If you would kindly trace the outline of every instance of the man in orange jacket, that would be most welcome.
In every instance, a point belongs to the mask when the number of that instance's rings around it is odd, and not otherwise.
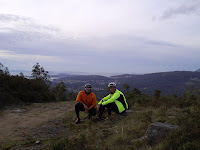
[[[87,83],[85,86],[85,90],[79,92],[78,97],[77,95],[76,102],[77,102],[75,106],[75,110],[77,117],[75,122],[76,124],[80,123],[79,112],[80,111],[84,111],[88,113],[89,113],[89,119],[91,119],[93,118],[91,117],[96,115],[96,108],[95,110],[96,102],[96,96],[95,94],[91,92],[91,88],[92,88],[91,84]]]

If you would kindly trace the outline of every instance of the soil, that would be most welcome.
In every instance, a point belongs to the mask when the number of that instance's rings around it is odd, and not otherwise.
[[[66,135],[68,129],[64,126],[63,121],[63,117],[66,112],[74,110],[74,106],[75,102],[69,102],[65,101],[67,102],[47,103],[35,103],[31,105],[20,108],[8,109],[1,112],[0,117],[0,144],[16,141],[20,141],[27,140],[27,138],[38,139],[48,138],[65,132]]]

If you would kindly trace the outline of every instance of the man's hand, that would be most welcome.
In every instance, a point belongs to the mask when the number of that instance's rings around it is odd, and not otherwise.
[[[86,104],[85,106],[84,104],[85,112],[87,112],[88,114],[89,109]]]
[[[98,103],[97,107],[97,111],[99,111],[100,105]]]

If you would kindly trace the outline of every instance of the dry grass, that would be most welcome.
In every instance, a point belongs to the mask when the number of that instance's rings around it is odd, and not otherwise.
[[[119,150],[123,149],[125,150],[134,149],[149,150],[153,149],[148,143],[148,141],[144,140],[139,140],[145,133],[149,125],[153,122],[158,121],[164,122],[171,121],[167,114],[169,112],[178,111],[171,108],[165,108],[163,107],[155,109],[154,107],[138,107],[136,108],[131,108],[134,110],[132,113],[128,113],[127,116],[120,116],[113,113],[111,117],[107,120],[103,120],[95,123],[94,121],[87,120],[80,124],[76,125],[71,123],[74,113],[75,112],[67,112],[64,118],[66,126],[70,129],[72,134],[68,139],[73,146],[73,141],[77,141],[81,142],[81,136],[84,135],[85,141],[86,146],[82,149],[91,149],[114,150]],[[59,147],[59,144],[57,145],[53,142],[53,146],[52,149],[56,149],[57,146]],[[66,144],[63,149],[71,149]],[[82,118],[86,115],[83,113],[80,114]],[[103,117],[106,118],[107,114],[105,113]],[[60,140],[58,138],[57,142]],[[75,149],[77,148],[73,147]]]
[[[57,118],[63,118],[63,123],[70,132],[69,136],[64,135],[60,136],[56,136],[47,140],[42,142],[42,144],[50,143],[48,144],[52,145],[45,149],[54,149],[52,150],[61,149],[80,149],[79,145],[82,145],[81,149],[88,149],[117,150],[122,149],[127,150],[131,149],[144,150],[151,150],[153,149],[146,140],[141,141],[140,139],[145,133],[148,127],[152,122],[159,121],[166,123],[175,123],[172,117],[178,114],[181,110],[174,108],[169,108],[165,107],[155,108],[150,106],[148,107],[141,107],[137,106],[132,108],[133,112],[127,114],[127,116],[120,116],[114,113],[112,115],[107,121],[105,118],[107,117],[107,113],[104,113],[103,120],[98,122],[95,122],[87,119],[79,125],[74,124],[75,115],[74,108],[74,102],[57,102],[59,103],[40,104],[36,104],[23,108],[27,110],[27,111],[21,114],[14,114],[8,111],[11,110],[4,111],[2,116],[0,118],[0,123],[3,118],[10,117],[10,119],[6,119],[0,124],[0,132],[5,133],[0,135],[3,140],[10,135],[8,134],[19,133],[7,141],[10,142],[7,147],[10,145],[15,145],[18,143],[12,143],[12,141],[22,141],[26,138],[28,134],[23,136],[24,128],[27,134],[29,132],[28,127],[40,128],[47,120],[51,120]],[[2,131],[1,128],[3,124],[10,124],[6,128],[8,132],[9,128],[11,130],[7,133]],[[87,114],[81,111],[80,116],[82,120]],[[13,127],[17,125],[18,128]]]

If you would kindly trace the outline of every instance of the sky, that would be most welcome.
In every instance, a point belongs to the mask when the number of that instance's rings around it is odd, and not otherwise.
[[[133,74],[137,74],[172,71],[194,71],[200,68],[200,0],[130,0],[49,0],[0,0],[0,62],[11,71],[31,71],[33,66],[38,62],[42,66],[48,71],[61,72],[83,72],[91,74],[104,74],[109,73],[118,74],[116,73],[124,74],[128,73]]]

